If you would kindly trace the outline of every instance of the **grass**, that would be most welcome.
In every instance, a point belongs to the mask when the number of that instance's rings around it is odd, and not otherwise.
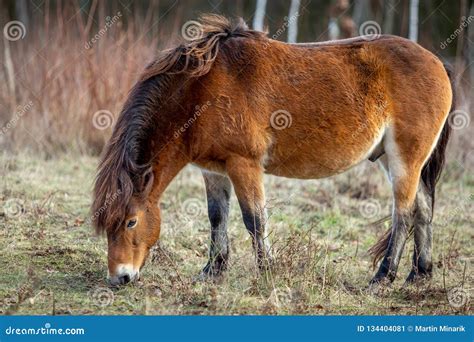
[[[231,244],[231,263],[225,277],[215,282],[193,283],[193,278],[207,261],[209,226],[206,215],[204,185],[197,168],[188,168],[181,173],[166,192],[161,203],[163,220],[162,237],[143,270],[141,280],[132,286],[109,290],[105,281],[107,256],[105,238],[95,236],[87,220],[93,176],[97,160],[91,157],[63,157],[47,160],[25,154],[14,156],[4,154],[0,160],[0,312],[5,314],[337,314],[377,315],[382,314],[473,314],[468,297],[472,293],[473,209],[474,177],[465,168],[454,162],[450,163],[439,187],[434,226],[434,275],[433,280],[404,288],[403,283],[410,270],[412,242],[407,244],[397,278],[393,285],[373,295],[366,286],[374,272],[367,250],[388,226],[388,222],[377,225],[370,224],[390,212],[390,190],[382,174],[374,165],[364,164],[345,174],[325,180],[303,181],[266,177],[269,217],[269,232],[276,263],[271,272],[260,276],[256,270],[249,237],[243,225],[236,200],[232,199],[229,229]],[[188,217],[182,210],[184,201],[194,200],[195,209]],[[461,294],[459,303],[453,293],[446,295],[453,287]]]

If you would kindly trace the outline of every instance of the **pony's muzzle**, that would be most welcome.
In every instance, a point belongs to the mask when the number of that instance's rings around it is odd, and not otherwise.
[[[109,273],[107,278],[110,285],[114,286],[123,285],[134,281],[138,279],[139,277],[139,270],[133,268],[133,265],[129,265],[121,264],[116,267],[116,272],[113,274]]]

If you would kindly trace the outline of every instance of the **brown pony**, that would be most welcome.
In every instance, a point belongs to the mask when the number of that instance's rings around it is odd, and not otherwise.
[[[94,189],[93,217],[96,230],[107,233],[109,279],[111,284],[123,284],[137,278],[151,248],[160,236],[160,213],[158,202],[164,190],[181,169],[191,162],[202,169],[206,187],[211,233],[210,257],[201,277],[218,276],[226,267],[229,255],[227,232],[230,193],[233,186],[241,208],[244,224],[252,236],[259,267],[265,267],[270,256],[265,229],[265,199],[263,183],[264,173],[293,178],[310,179],[326,177],[343,172],[367,159],[381,162],[393,187],[393,205],[392,228],[372,250],[376,257],[385,256],[372,283],[394,279],[405,242],[413,229],[415,246],[409,282],[432,273],[432,219],[435,189],[441,171],[450,130],[445,120],[452,109],[453,93],[447,71],[438,58],[417,44],[396,36],[365,37],[311,44],[288,44],[267,38],[264,33],[249,30],[242,20],[231,22],[219,16],[207,16],[201,19],[201,36],[164,53],[149,65],[130,93],[103,154]]]

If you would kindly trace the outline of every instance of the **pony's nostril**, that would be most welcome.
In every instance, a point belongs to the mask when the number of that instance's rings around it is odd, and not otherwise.
[[[131,279],[129,275],[127,274],[124,275],[119,277],[120,282],[121,284],[125,284],[129,283]]]

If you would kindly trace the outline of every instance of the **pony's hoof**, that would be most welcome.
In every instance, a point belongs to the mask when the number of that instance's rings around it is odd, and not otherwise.
[[[390,289],[392,282],[386,277],[379,277],[375,276],[369,283],[368,288],[368,292],[373,295],[381,295],[386,292],[389,288]]]
[[[432,276],[432,273],[428,271],[429,272],[417,272],[413,270],[412,270],[405,281],[404,286],[407,286],[412,284],[425,282],[430,280]]]
[[[213,267],[209,265],[211,264],[207,264],[199,274],[194,277],[193,278],[193,283],[210,281],[214,281],[218,280],[223,277],[222,276],[224,269],[217,267]]]

